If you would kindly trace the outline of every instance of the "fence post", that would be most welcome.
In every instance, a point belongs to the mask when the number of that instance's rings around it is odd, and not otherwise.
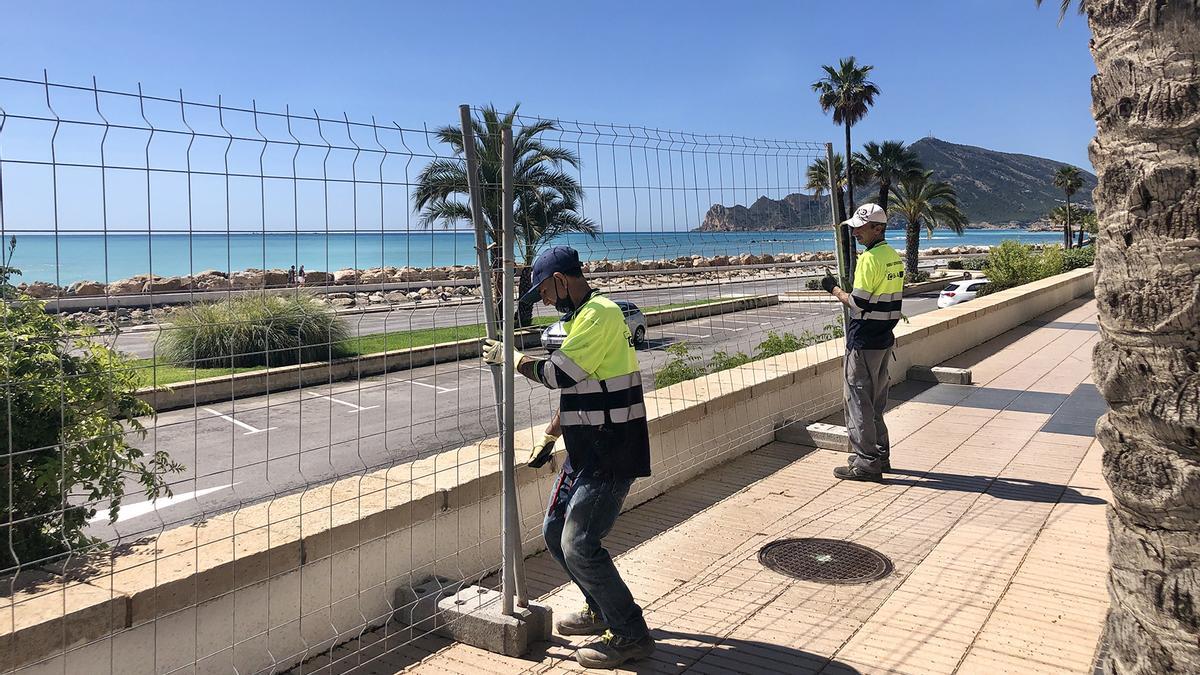
[[[852,289],[853,280],[850,276],[850,270],[849,249],[847,239],[847,227],[838,221],[836,202],[838,196],[836,192],[838,176],[833,172],[833,143],[826,143],[826,163],[830,193],[830,208],[834,225],[836,257],[838,270],[838,285],[844,290]],[[842,305],[843,332],[848,331],[849,309]]]
[[[514,593],[519,606],[527,606],[524,580],[519,517],[517,510],[514,473],[514,374],[512,361],[513,341],[512,280],[512,170],[511,131],[507,131],[503,140],[505,151],[503,157],[503,203],[502,240],[504,267],[503,329],[506,354],[505,369],[491,368],[496,401],[497,419],[501,426],[502,504],[501,544],[502,550],[502,611],[507,615],[512,615]],[[499,335],[492,290],[492,273],[483,216],[481,186],[470,107],[464,103],[460,108],[467,178],[474,232],[486,333],[489,338],[498,339]]]
[[[503,197],[502,201],[503,235],[503,301],[502,305],[505,358],[504,373],[504,412],[501,451],[503,490],[502,514],[503,520],[502,534],[505,566],[503,578],[504,613],[511,615],[514,595],[519,606],[527,606],[523,569],[520,522],[515,481],[515,387],[515,366],[514,362],[516,309],[514,295],[514,221],[513,148],[512,127],[504,127],[502,131],[502,179]]]

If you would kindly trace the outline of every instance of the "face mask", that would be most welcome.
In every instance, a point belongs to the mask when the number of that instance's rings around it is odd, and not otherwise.
[[[575,311],[576,307],[568,292],[563,296],[558,295],[558,280],[556,277],[555,282],[555,289],[556,293],[554,305],[557,311],[563,314],[566,314]]]

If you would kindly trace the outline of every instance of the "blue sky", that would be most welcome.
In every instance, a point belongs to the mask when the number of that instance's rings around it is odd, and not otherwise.
[[[856,133],[856,140],[896,138],[911,141],[929,134],[951,141],[1044,156],[1090,168],[1085,149],[1095,129],[1090,114],[1089,77],[1094,73],[1084,18],[1071,14],[1059,27],[1055,7],[1035,8],[1033,0],[861,0],[857,2],[552,2],[201,2],[20,2],[6,3],[0,30],[0,75],[38,77],[44,67],[56,81],[87,83],[94,74],[102,86],[131,90],[140,81],[147,92],[171,96],[181,87],[189,97],[247,103],[256,98],[260,107],[302,109],[415,124],[453,121],[457,103],[521,103],[527,112],[551,117],[620,122],[700,132],[840,142],[839,131],[818,108],[808,85],[820,75],[820,65],[851,54],[876,67],[873,78],[884,93]]]

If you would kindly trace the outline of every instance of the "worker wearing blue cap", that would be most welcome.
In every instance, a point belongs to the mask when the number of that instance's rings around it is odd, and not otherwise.
[[[552,495],[543,528],[548,549],[584,594],[585,608],[555,623],[562,635],[605,634],[603,639],[576,651],[576,661],[588,668],[614,668],[629,660],[643,658],[654,652],[654,643],[640,609],[600,540],[612,527],[635,478],[650,476],[649,439],[641,378],[633,340],[620,307],[587,284],[577,252],[569,246],[555,246],[539,255],[533,265],[531,290],[520,299],[524,304],[539,300],[563,313],[566,339],[549,359],[535,359],[514,351],[517,372],[545,386],[560,390],[560,408],[539,443],[533,448],[529,464],[536,468],[546,463],[560,434],[565,437],[567,458]],[[486,340],[483,356],[486,363],[503,364],[504,350],[500,341]]]

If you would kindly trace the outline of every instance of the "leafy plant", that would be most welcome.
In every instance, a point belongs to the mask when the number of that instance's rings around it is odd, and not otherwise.
[[[0,523],[0,570],[43,563],[57,554],[99,544],[82,532],[99,508],[107,508],[110,519],[116,520],[129,480],[137,483],[148,499],[171,494],[163,476],[184,469],[163,451],[148,453],[130,444],[131,437],[144,438],[146,431],[138,418],[154,413],[150,406],[136,396],[138,382],[134,369],[116,352],[90,339],[92,329],[46,314],[43,303],[24,295],[19,302],[0,305],[0,369],[5,385],[0,393],[5,412],[0,417],[0,437],[9,439],[7,451],[0,456],[0,502],[5,510]]]
[[[752,356],[741,352],[732,354],[722,351],[715,352],[706,365],[701,365],[699,356],[690,353],[690,349],[682,342],[671,345],[666,351],[673,356],[664,367],[660,369],[655,378],[656,389],[743,365],[759,360],[799,350],[811,345],[842,337],[844,333],[840,322],[834,321],[823,326],[821,332],[805,331],[798,336],[789,332],[779,333],[772,331],[755,349]]]
[[[164,355],[170,361],[181,365],[201,367],[243,367],[260,365],[277,366],[326,359],[343,355],[350,331],[345,321],[324,304],[308,294],[273,295],[254,293],[213,303],[194,304],[176,314],[171,329],[163,332]]]
[[[822,290],[821,281],[820,277],[808,279],[805,285],[807,290]]]
[[[929,281],[930,277],[929,271],[917,269],[911,276],[906,274],[906,278],[905,279],[906,283],[919,283]]]
[[[1058,274],[1069,268],[1063,249],[1058,246],[1048,246],[1040,252],[1027,245],[1010,240],[990,250],[985,267],[989,283],[980,291],[980,295],[986,295]]]
[[[700,357],[691,353],[687,343],[682,341],[670,345],[666,350],[671,359],[655,374],[655,388],[662,388],[676,383],[696,378],[705,374],[703,367],[699,365]]]
[[[1082,248],[1074,248],[1064,252],[1064,271],[1094,266],[1095,246],[1087,246]]]

